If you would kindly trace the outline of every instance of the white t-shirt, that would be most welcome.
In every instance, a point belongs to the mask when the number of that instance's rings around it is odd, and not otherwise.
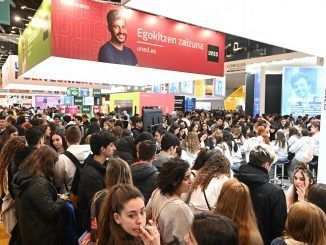
[[[210,182],[205,191],[206,196],[211,210],[215,209],[216,203],[220,194],[220,192],[224,182],[225,182],[230,179],[228,177],[223,175],[218,178],[213,178]],[[209,211],[209,209],[205,200],[204,193],[201,188],[202,187],[199,187],[193,191],[189,202],[189,206],[191,210],[192,210],[194,214],[204,211]]]

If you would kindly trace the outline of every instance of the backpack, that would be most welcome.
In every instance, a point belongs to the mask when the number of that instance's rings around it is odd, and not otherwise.
[[[72,184],[69,196],[69,198],[75,208],[79,207],[78,206],[77,204],[78,198],[78,187],[80,180],[81,172],[83,168],[84,165],[70,152],[68,150],[61,154],[63,154],[68,157],[75,166],[76,168],[75,175],[74,175]]]

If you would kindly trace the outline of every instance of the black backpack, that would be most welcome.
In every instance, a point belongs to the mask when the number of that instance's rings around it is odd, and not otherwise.
[[[68,157],[75,166],[76,168],[75,174],[73,178],[72,186],[70,191],[69,198],[73,204],[75,208],[77,208],[78,194],[78,187],[80,180],[81,172],[83,168],[84,165],[70,152],[68,151],[64,151],[66,152],[61,153]]]

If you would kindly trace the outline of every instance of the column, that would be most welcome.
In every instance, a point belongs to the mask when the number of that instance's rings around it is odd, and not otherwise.
[[[322,97],[321,108],[320,135],[319,154],[318,167],[318,171],[317,182],[326,184],[326,151],[324,150],[326,146],[326,82],[323,82],[323,87],[322,92],[323,90]],[[324,61],[324,67],[323,78],[326,79],[326,65]],[[324,57],[325,61],[326,57]]]
[[[265,113],[265,99],[266,91],[265,93],[266,85],[266,73],[265,75],[266,68],[265,66],[261,66],[260,69],[260,115]]]

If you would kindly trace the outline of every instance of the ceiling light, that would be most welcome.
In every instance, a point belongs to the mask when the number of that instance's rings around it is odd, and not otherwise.
[[[12,33],[16,33],[13,29],[11,32]]]
[[[15,15],[14,20],[18,22],[19,21],[22,19],[18,16],[16,16]]]
[[[30,8],[25,5],[21,6],[21,9],[26,9],[31,10],[36,12],[38,10],[31,8]]]

